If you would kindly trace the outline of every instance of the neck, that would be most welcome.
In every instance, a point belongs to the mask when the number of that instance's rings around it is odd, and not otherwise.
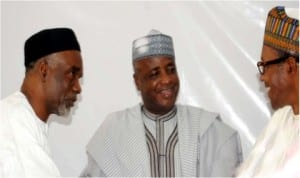
[[[142,106],[142,109],[145,115],[150,118],[153,119],[159,119],[167,117],[174,117],[172,116],[176,115],[176,106],[175,106],[169,111],[163,114],[156,114],[150,111],[144,106]]]
[[[292,81],[294,85],[293,90],[289,93],[291,93],[290,99],[291,97],[291,104],[294,114],[297,115],[299,114],[299,71],[297,66],[297,71],[293,78],[293,81]],[[297,65],[298,67],[298,64]]]
[[[295,115],[298,115],[299,113],[299,103],[297,104],[292,106],[293,111]]]
[[[29,103],[32,107],[35,113],[39,119],[46,123],[48,119],[49,115],[44,108],[45,108],[43,104],[42,106],[41,103],[42,100],[40,96],[38,91],[35,89],[39,88],[31,84],[28,84],[28,83],[25,78],[21,88],[21,92],[25,95]],[[30,87],[33,86],[35,87]]]
[[[296,79],[298,81],[294,83],[297,83],[296,86],[295,92],[296,94],[294,98],[295,98],[294,104],[292,106],[294,114],[297,115],[299,114],[299,72],[298,74],[297,72],[298,76]]]

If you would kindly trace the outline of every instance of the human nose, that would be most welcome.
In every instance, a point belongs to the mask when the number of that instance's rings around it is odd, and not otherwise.
[[[259,76],[261,82],[264,82],[266,77],[265,78],[265,73],[260,74],[260,78]]]
[[[171,74],[166,73],[168,72],[163,72],[161,78],[161,82],[164,84],[168,84],[172,81],[171,76]]]
[[[80,81],[81,80],[77,79],[76,80],[74,83],[72,88],[74,92],[79,93],[77,94],[81,93],[81,88]]]

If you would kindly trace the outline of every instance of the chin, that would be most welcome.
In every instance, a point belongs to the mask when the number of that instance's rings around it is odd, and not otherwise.
[[[62,105],[64,106],[60,106],[58,109],[58,115],[64,117],[68,117],[70,114],[70,110],[72,109],[65,107],[67,106]]]
[[[161,105],[161,108],[165,108],[163,109],[168,112],[169,111],[176,105],[174,104],[170,104],[168,105]]]
[[[271,102],[271,107],[272,105],[273,110],[276,110],[284,106],[285,105],[282,105],[274,103]]]

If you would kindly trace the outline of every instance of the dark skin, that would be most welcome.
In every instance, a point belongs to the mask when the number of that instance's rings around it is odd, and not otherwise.
[[[81,92],[81,88],[79,79],[83,76],[83,69],[82,58],[80,52],[76,50],[68,50],[64,51],[50,54],[36,61],[32,69],[29,69],[26,73],[21,89],[21,91],[27,98],[32,107],[36,114],[42,121],[47,122],[50,114],[65,115],[70,109],[74,104],[76,100],[76,95]]]
[[[144,107],[152,113],[162,115],[167,113],[174,107],[178,93],[179,89],[179,79],[177,74],[176,65],[174,59],[170,57],[166,56],[154,56],[138,60],[133,63],[135,72],[133,76],[134,78],[137,89],[141,92],[142,99],[144,104]]]
[[[271,103],[273,109],[277,109],[284,106],[289,105],[293,108],[294,114],[299,114],[299,64],[296,62],[295,57],[290,56],[288,59],[281,63],[267,66],[264,74],[260,76],[260,80],[264,83],[266,88],[268,88],[268,95],[270,99]],[[270,61],[279,57],[282,57],[279,52],[275,49],[264,44],[262,51],[261,60],[264,61]]]

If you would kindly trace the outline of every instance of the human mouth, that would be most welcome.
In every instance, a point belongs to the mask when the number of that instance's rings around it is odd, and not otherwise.
[[[271,87],[266,87],[266,92],[269,98],[271,99],[272,95],[271,97]]]
[[[71,99],[67,99],[66,102],[67,107],[73,107],[75,102],[76,102],[76,98],[69,98]]]
[[[158,92],[164,97],[162,98],[164,98],[168,99],[172,97],[174,92],[172,88],[165,88],[167,89],[163,89]]]
[[[266,91],[268,94],[271,88],[270,87],[266,87]]]

